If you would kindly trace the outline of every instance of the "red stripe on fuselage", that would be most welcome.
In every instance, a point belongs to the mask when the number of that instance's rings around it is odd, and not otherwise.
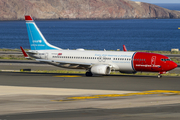
[[[172,61],[162,61],[162,59],[169,59],[168,57],[160,54],[152,53],[138,52],[134,55],[133,62],[133,66],[136,71],[154,72],[162,72],[171,70],[175,68],[176,66],[177,68],[177,64]]]

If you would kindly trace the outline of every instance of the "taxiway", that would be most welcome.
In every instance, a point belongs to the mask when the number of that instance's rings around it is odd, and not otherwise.
[[[18,120],[42,120],[47,119],[55,120],[59,119],[68,120],[79,120],[88,119],[86,120],[95,119],[120,119],[124,120],[128,119],[137,120],[148,119],[146,120],[157,119],[161,119],[165,120],[174,119],[180,119],[180,77],[164,77],[160,79],[154,76],[146,76],[124,75],[114,75],[106,76],[86,77],[82,74],[63,74],[41,73],[34,73],[6,72],[0,72],[0,119],[13,120],[17,119]]]

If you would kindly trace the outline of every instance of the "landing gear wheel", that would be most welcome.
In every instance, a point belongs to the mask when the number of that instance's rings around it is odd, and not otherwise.
[[[91,76],[94,75],[90,72],[86,72],[86,76]]]
[[[161,78],[163,76],[160,74],[159,73],[158,78]]]

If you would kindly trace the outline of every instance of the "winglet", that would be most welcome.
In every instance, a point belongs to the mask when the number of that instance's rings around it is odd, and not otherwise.
[[[27,16],[26,14],[25,19],[27,22],[30,21],[28,22],[33,21],[32,17],[28,15]]]
[[[125,53],[127,50],[125,45],[123,45],[123,49]]]
[[[25,58],[29,58],[29,57],[22,47],[20,45],[20,47]]]

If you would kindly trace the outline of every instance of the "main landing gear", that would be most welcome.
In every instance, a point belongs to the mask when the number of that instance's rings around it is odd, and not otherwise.
[[[161,71],[163,72],[159,72],[158,77],[159,78],[163,77],[162,76],[162,74],[166,74],[168,72],[166,71]]]
[[[90,72],[86,72],[86,76],[91,76],[94,75]]]
[[[92,71],[91,73],[91,69],[86,69],[86,74],[84,75],[91,77],[89,76],[93,76]]]

